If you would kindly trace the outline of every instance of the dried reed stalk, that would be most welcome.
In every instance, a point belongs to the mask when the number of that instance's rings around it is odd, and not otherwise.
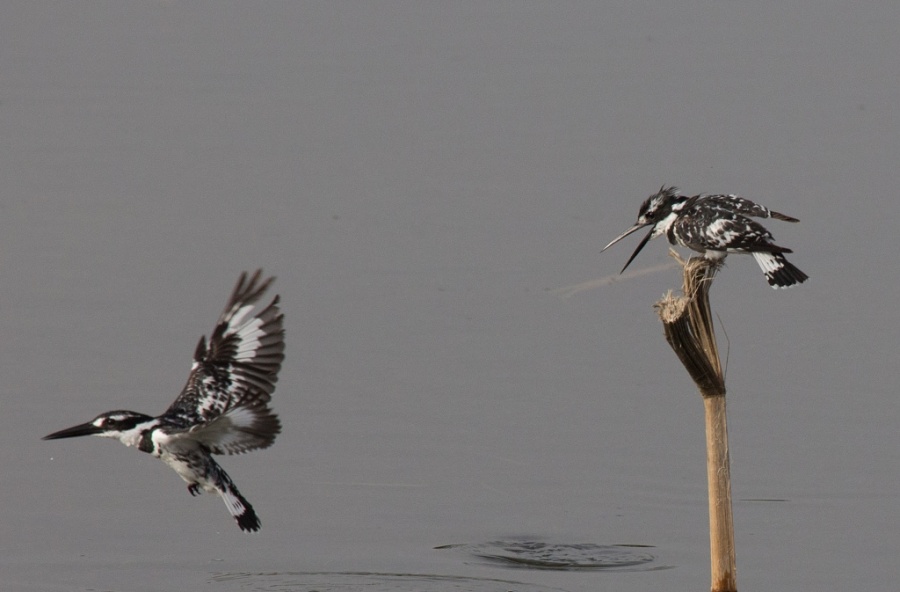
[[[692,258],[684,262],[673,250],[669,253],[682,263],[684,272],[683,296],[674,297],[671,291],[654,306],[663,322],[666,339],[696,384],[703,398],[705,411],[711,558],[711,592],[736,592],[735,559],[728,445],[724,379],[714,332],[708,294],[714,277],[720,266],[719,262],[701,258]]]

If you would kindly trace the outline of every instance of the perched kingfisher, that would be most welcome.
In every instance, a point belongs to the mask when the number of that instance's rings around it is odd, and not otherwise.
[[[604,247],[601,252],[643,227],[651,226],[651,230],[642,240],[623,268],[623,273],[649,240],[665,234],[672,245],[680,245],[699,252],[709,259],[722,259],[730,253],[745,253],[753,256],[773,288],[786,288],[805,281],[809,276],[785,259],[784,254],[793,250],[774,244],[772,234],[752,218],[770,218],[796,223],[798,219],[771,210],[736,195],[697,195],[690,197],[681,194],[678,188],[662,186],[659,192],[646,199],[640,207],[638,219],[635,224]]]
[[[257,302],[275,278],[260,281],[261,270],[257,270],[248,280],[247,272],[242,274],[208,342],[202,337],[197,345],[189,378],[181,393],[163,414],[153,417],[131,411],[119,410],[102,413],[89,422],[53,433],[42,439],[49,440],[90,435],[116,439],[160,459],[176,471],[187,484],[191,495],[199,495],[202,490],[219,494],[242,531],[258,531],[261,523],[251,505],[238,490],[229,476],[213,458],[212,454],[237,454],[270,446],[281,429],[279,418],[268,407],[284,356],[283,316],[278,309],[279,295],[268,306],[255,311]]]

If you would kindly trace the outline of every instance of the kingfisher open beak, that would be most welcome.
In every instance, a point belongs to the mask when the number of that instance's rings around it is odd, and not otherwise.
[[[644,224],[636,224],[617,237],[604,247],[601,251],[602,252],[631,234],[651,224],[646,223]],[[626,269],[651,238],[654,230],[651,228],[650,232],[644,237],[637,247],[620,272],[621,274]]]
[[[42,440],[48,440],[68,438],[99,434],[105,430],[96,426],[89,422],[58,431],[43,437]]]
[[[633,233],[650,224],[643,224],[637,223],[621,234],[601,249],[601,253],[628,236]]]

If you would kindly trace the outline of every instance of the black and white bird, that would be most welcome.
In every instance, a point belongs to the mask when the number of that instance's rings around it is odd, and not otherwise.
[[[646,199],[640,207],[637,223],[603,247],[602,252],[639,229],[650,226],[650,231],[642,240],[621,271],[624,271],[649,240],[665,234],[672,245],[680,245],[701,253],[707,259],[722,259],[730,253],[742,253],[752,255],[764,273],[772,288],[786,288],[807,280],[809,276],[785,259],[784,254],[793,250],[774,244],[772,234],[752,218],[770,218],[796,223],[798,219],[771,210],[736,195],[682,195],[677,187],[662,186],[659,192]]]
[[[269,447],[281,429],[280,420],[268,407],[284,356],[283,316],[278,309],[279,296],[275,296],[269,305],[259,309],[256,305],[275,277],[260,281],[261,269],[248,278],[247,273],[242,274],[208,342],[202,336],[197,346],[189,378],[181,393],[163,414],[154,417],[131,411],[119,410],[103,413],[89,422],[53,433],[42,439],[49,440],[90,435],[116,439],[160,459],[176,471],[187,484],[190,494],[199,495],[202,490],[220,495],[242,531],[258,531],[261,523],[251,505],[238,490],[229,476],[213,458],[212,454],[236,454]]]

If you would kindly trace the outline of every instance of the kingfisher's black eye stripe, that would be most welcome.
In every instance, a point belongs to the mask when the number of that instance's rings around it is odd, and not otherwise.
[[[167,410],[157,418],[121,409],[100,415],[90,422],[47,435],[45,440],[90,435],[112,438],[163,460],[185,480],[192,496],[204,491],[218,493],[243,531],[257,531],[260,527],[260,522],[252,506],[240,493],[229,476],[213,458],[211,454],[236,454],[270,446],[281,429],[280,421],[268,406],[284,359],[284,340],[283,317],[278,307],[279,297],[275,296],[269,305],[258,310],[257,303],[273,281],[272,276],[260,282],[262,273],[260,269],[250,277],[242,274],[208,342],[202,337],[196,349],[190,376],[181,393]]]

